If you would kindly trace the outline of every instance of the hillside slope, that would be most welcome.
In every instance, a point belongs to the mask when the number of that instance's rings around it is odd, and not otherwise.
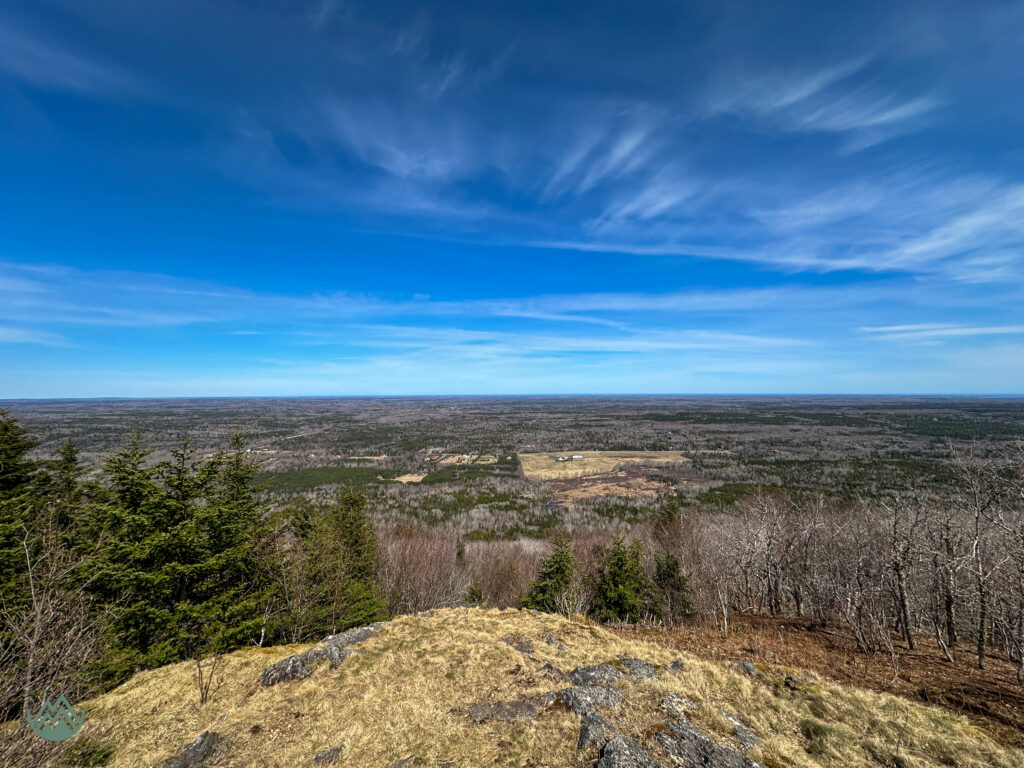
[[[599,757],[602,768],[687,765],[764,766],[966,766],[1012,768],[1024,767],[1024,753],[1003,748],[959,717],[892,696],[839,686],[808,673],[780,668],[709,662],[650,643],[628,641],[589,623],[522,611],[456,609],[397,618],[377,629],[337,636],[330,644],[241,650],[224,658],[208,703],[199,706],[194,664],[179,664],[140,674],[119,688],[86,704],[86,724],[76,739],[93,748],[113,747],[109,766],[281,766],[343,765],[348,766],[591,766]],[[49,765],[64,765],[68,755],[52,754]]]

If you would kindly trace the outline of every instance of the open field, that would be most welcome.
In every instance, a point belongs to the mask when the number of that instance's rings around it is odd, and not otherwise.
[[[688,462],[692,460],[680,451],[567,451],[547,453],[521,453],[519,456],[523,471],[527,477],[542,480],[574,477],[609,472],[621,465],[631,463],[660,464]],[[575,455],[583,458],[572,459]]]

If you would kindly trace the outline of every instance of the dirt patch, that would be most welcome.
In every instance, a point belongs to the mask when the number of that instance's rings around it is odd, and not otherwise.
[[[405,474],[394,478],[395,481],[401,483],[417,483],[423,480],[426,476],[426,474]]]
[[[570,501],[606,497],[653,498],[672,491],[673,486],[661,480],[652,479],[647,471],[640,467],[628,467],[617,471],[566,479],[548,480],[547,484],[557,498]]]

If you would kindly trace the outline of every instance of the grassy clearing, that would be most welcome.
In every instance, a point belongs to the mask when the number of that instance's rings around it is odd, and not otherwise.
[[[525,476],[537,479],[550,479],[567,478],[611,471],[620,465],[630,463],[639,463],[660,464],[691,461],[688,457],[679,451],[566,451],[568,452],[518,454]],[[583,456],[583,459],[571,460],[573,455]],[[570,457],[568,461],[558,461],[561,457]]]
[[[428,475],[424,474],[403,474],[394,478],[395,481],[403,484],[410,483],[417,483],[423,480]]]
[[[751,680],[732,664],[711,662],[649,642],[628,640],[586,622],[520,611],[453,609],[426,615],[399,617],[360,647],[364,655],[350,657],[338,668],[320,667],[307,679],[263,689],[258,676],[267,665],[307,646],[243,650],[226,657],[221,684],[205,707],[198,706],[193,664],[179,664],[140,674],[111,693],[84,704],[89,713],[80,738],[115,748],[110,766],[158,766],[204,730],[216,730],[228,744],[216,757],[216,766],[309,766],[316,752],[340,745],[343,766],[386,766],[412,755],[420,765],[450,764],[459,768],[482,766],[591,766],[596,750],[575,751],[578,718],[561,710],[544,712],[537,719],[472,725],[461,713],[472,703],[516,700],[565,686],[537,671],[546,661],[566,671],[583,664],[614,662],[618,654],[628,654],[664,666],[681,658],[685,668],[678,675],[662,669],[653,681],[620,681],[624,703],[607,714],[626,734],[642,741],[665,766],[672,764],[646,735],[667,717],[657,706],[672,691],[699,703],[691,719],[720,743],[739,746],[718,706],[734,712],[764,740],[764,748],[748,754],[771,768],[825,766],[961,766],[965,768],[1014,768],[1024,764],[1024,753],[1001,747],[962,718],[889,695],[843,687],[810,673],[799,673],[807,683],[794,692],[781,684],[789,669],[766,667],[761,681]],[[501,640],[510,634],[530,639],[535,649],[531,659]],[[551,631],[566,648],[564,652],[544,642],[543,633]]]

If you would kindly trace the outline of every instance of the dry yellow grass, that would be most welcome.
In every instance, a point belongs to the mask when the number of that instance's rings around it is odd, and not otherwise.
[[[663,666],[681,658],[685,668],[678,675],[662,669],[654,680],[618,682],[624,702],[608,716],[627,734],[643,742],[666,767],[672,764],[644,735],[666,719],[658,704],[669,692],[683,694],[699,704],[692,721],[720,743],[739,746],[716,706],[731,710],[764,739],[764,748],[748,754],[771,768],[833,767],[893,765],[896,754],[908,768],[943,765],[967,768],[1021,768],[1024,753],[1003,748],[959,717],[888,695],[846,688],[803,672],[807,687],[795,693],[780,686],[787,669],[767,668],[761,681],[752,681],[732,664],[708,662],[652,643],[624,639],[587,622],[511,610],[456,609],[396,619],[337,668],[319,667],[310,678],[263,688],[258,680],[264,667],[307,646],[243,650],[226,657],[219,687],[205,706],[198,706],[193,665],[183,663],[140,674],[115,691],[84,704],[88,714],[80,737],[117,746],[110,766],[158,766],[205,729],[218,732],[225,741],[210,766],[304,766],[321,750],[341,745],[341,766],[387,766],[412,755],[416,765],[489,766],[591,766],[595,749],[575,750],[579,719],[558,708],[530,720],[471,724],[462,713],[471,703],[511,701],[565,686],[537,671],[546,661],[566,671],[580,665],[611,662],[624,653]],[[530,640],[536,650],[531,659],[501,640],[512,633]],[[565,652],[543,641],[543,633],[552,632],[566,648]],[[813,745],[807,742],[808,725],[823,727]]]
[[[427,476],[425,474],[404,474],[394,478],[395,481],[401,483],[417,483]]]
[[[630,463],[642,463],[659,464],[679,462],[690,462],[689,458],[679,451],[569,451],[558,453],[524,453],[519,455],[524,474],[528,477],[539,479],[551,479],[575,477],[611,471],[620,465]],[[572,455],[581,455],[583,459],[571,460]],[[571,457],[566,461],[559,461],[559,457]]]

